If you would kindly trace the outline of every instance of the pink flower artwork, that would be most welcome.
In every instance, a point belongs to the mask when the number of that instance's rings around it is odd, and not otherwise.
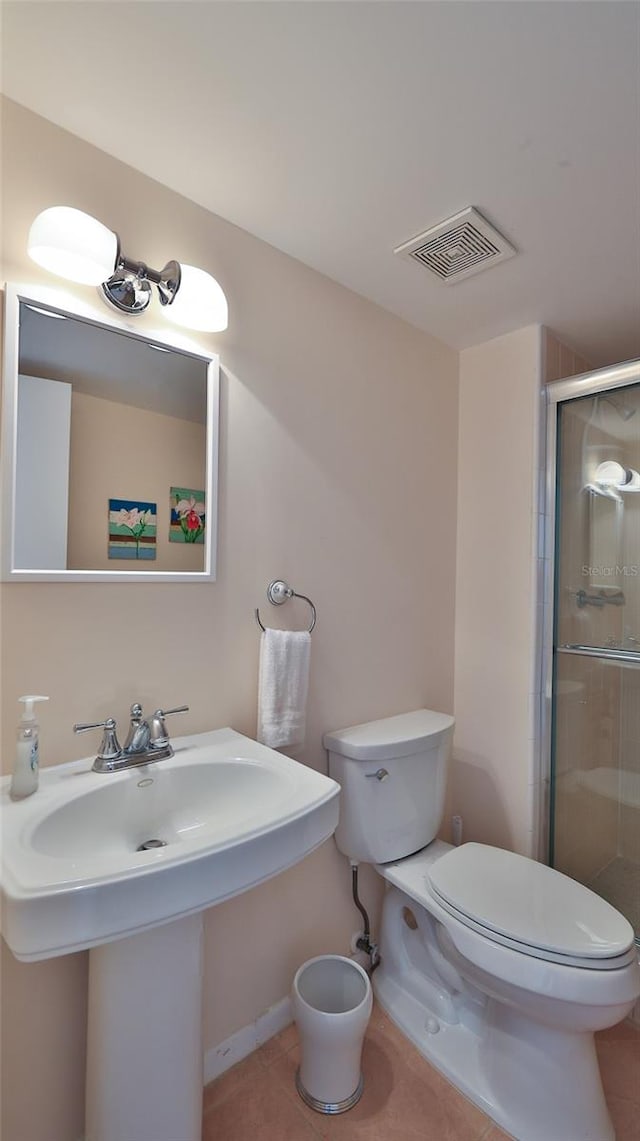
[[[170,530],[169,537],[171,542],[179,542],[192,544],[204,542],[205,519],[205,495],[203,491],[197,491],[190,489],[172,487],[170,494]]]

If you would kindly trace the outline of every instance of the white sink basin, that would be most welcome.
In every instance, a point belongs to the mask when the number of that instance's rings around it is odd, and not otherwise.
[[[92,758],[41,770],[39,792],[23,801],[11,802],[8,777],[0,785],[2,812],[2,935],[17,958],[29,961],[72,952],[144,930],[227,899],[293,865],[329,837],[337,826],[339,785],[327,777],[228,728],[174,740],[175,757],[115,774],[98,774],[91,771]],[[139,851],[140,844],[161,840],[165,846]]]

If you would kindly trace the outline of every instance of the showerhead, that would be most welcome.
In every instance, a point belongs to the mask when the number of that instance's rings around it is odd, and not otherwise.
[[[625,422],[635,415],[636,409],[631,407],[615,397],[607,395],[603,397],[604,400],[613,406],[616,411]]]

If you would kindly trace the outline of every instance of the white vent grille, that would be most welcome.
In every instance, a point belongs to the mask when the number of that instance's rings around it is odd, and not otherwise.
[[[444,284],[452,284],[507,259],[517,253],[513,246],[471,206],[398,247],[394,251],[426,267]]]

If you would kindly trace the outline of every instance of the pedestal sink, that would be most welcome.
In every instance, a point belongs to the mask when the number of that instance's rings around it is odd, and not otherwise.
[[[0,783],[2,814],[2,935],[17,959],[33,961],[90,948],[86,1141],[200,1141],[203,1047],[201,1041],[202,911],[283,871],[311,852],[332,834],[338,821],[338,784],[326,777],[227,728],[174,740],[174,758],[112,774],[94,774],[90,759],[43,769],[38,793],[22,802],[10,801],[8,777]]]

